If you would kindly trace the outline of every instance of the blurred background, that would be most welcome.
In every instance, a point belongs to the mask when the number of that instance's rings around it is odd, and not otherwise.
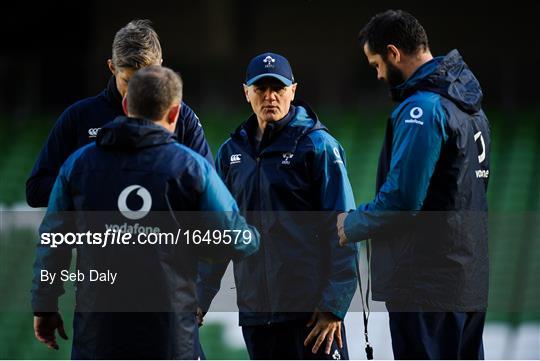
[[[128,2],[95,0],[90,2],[51,2],[13,4],[0,23],[2,38],[0,53],[0,295],[4,304],[28,304],[32,262],[41,214],[32,213],[25,202],[25,181],[50,130],[59,114],[76,100],[97,94],[104,88],[110,75],[106,65],[115,32],[133,18],[151,19],[161,39],[165,65],[179,71],[184,79],[184,100],[199,114],[213,152],[251,112],[241,92],[245,69],[250,58],[264,51],[279,52],[289,59],[299,85],[297,96],[310,104],[346,150],[349,174],[357,203],[368,201],[373,197],[377,159],[387,118],[393,107],[386,86],[377,82],[374,70],[368,67],[357,41],[358,30],[376,13],[390,8],[407,10],[417,17],[427,30],[433,55],[444,55],[456,47],[482,84],[484,92],[484,108],[492,125],[492,164],[489,194],[490,208],[490,247],[491,269],[490,308],[485,333],[486,358],[495,359],[539,359],[540,353],[540,252],[540,106],[537,88],[540,83],[540,27],[531,8],[518,2],[502,5],[484,2],[388,1],[225,0]],[[48,350],[33,338],[31,313],[0,308],[0,359],[46,359],[69,358],[70,344],[62,341],[60,351]],[[201,331],[203,344],[208,358],[247,358],[235,312],[215,312],[209,314]],[[372,313],[370,330],[376,358],[392,358],[386,313]],[[346,320],[352,358],[364,358],[361,313],[350,313]],[[72,287],[62,299],[66,323],[71,323]],[[224,280],[220,298],[234,293],[232,278]]]

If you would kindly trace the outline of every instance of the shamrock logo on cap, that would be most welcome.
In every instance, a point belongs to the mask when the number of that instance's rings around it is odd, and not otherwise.
[[[275,63],[275,59],[270,56],[266,56],[263,60],[263,61],[266,65],[265,66],[266,68],[273,67],[274,67],[273,63]]]

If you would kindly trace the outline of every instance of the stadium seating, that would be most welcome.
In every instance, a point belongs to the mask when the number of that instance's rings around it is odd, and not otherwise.
[[[526,323],[540,324],[540,289],[537,277],[540,273],[540,125],[534,112],[524,113],[511,119],[505,114],[488,114],[492,125],[492,146],[489,197],[490,211],[490,251],[491,273],[489,322],[502,322],[515,328]],[[36,234],[34,229],[8,229],[0,222],[0,358],[69,358],[69,347],[65,347],[58,352],[47,350],[33,339],[30,314],[21,310],[29,306],[29,292]],[[360,115],[333,113],[322,115],[321,119],[346,150],[349,175],[357,202],[370,200],[374,193],[377,160],[382,142],[387,111],[382,110]],[[0,142],[2,146],[0,157],[0,208],[6,209],[25,202],[24,184],[36,157],[53,123],[51,117],[17,122],[0,119]],[[217,148],[237,125],[236,119],[243,119],[245,114],[232,115],[213,114],[203,118],[206,133],[215,155]],[[212,326],[202,330],[208,357],[239,358],[247,356],[240,350],[226,350],[218,328]],[[68,288],[67,295],[63,299],[65,321],[69,324],[71,320],[72,298],[73,290]],[[501,329],[501,339],[508,340],[505,329]],[[18,305],[18,309],[11,309],[9,305]]]

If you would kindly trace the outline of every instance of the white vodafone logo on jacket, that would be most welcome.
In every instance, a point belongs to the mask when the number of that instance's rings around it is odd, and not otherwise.
[[[141,219],[147,215],[151,208],[152,204],[152,199],[149,191],[145,188],[139,185],[132,185],[125,188],[120,194],[118,200],[118,208],[122,215],[127,218],[133,220]],[[127,198],[134,190],[138,196],[142,198],[143,203],[140,209],[136,210],[131,210],[127,205]]]

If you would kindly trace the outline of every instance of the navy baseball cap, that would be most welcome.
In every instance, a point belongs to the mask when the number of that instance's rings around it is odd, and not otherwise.
[[[265,77],[272,77],[277,79],[287,86],[294,84],[294,78],[290,64],[286,58],[278,54],[267,52],[254,57],[249,63],[247,68],[245,84],[249,86],[254,84],[258,80]]]

